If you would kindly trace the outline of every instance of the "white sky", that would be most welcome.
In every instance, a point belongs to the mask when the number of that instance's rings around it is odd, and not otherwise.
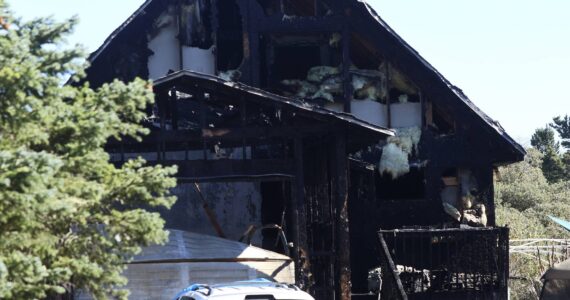
[[[570,0],[546,0],[542,1],[522,0],[462,0],[370,0],[371,4],[388,24],[427,60],[455,85],[461,88],[477,106],[503,125],[511,136],[526,146],[534,130],[545,125],[556,115],[570,114],[570,14]],[[78,14],[80,23],[70,41],[85,45],[89,51],[94,51],[110,33],[144,2],[143,0],[7,0],[13,9],[19,15],[27,19],[39,16],[52,15],[61,20]]]

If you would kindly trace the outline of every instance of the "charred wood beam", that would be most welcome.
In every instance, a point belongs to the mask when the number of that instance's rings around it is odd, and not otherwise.
[[[307,127],[309,126],[289,126],[271,129],[267,128],[228,128],[206,129],[203,134],[201,131],[186,130],[170,131],[153,131],[148,135],[143,138],[142,143],[131,138],[123,138],[121,141],[114,139],[109,140],[105,148],[108,153],[138,153],[155,152],[159,151],[162,158],[162,152],[175,151],[190,151],[203,150],[204,145],[204,141],[211,144],[219,142],[222,148],[242,148],[243,153],[243,140],[246,140],[246,147],[262,145],[286,145],[295,138],[306,137],[312,137],[304,142],[318,141],[318,136],[325,136],[330,132],[328,128],[319,128],[320,126]],[[352,134],[350,140],[347,144],[347,149],[349,153],[360,150],[365,145],[369,144],[370,137]],[[211,150],[211,147],[206,150]]]
[[[305,288],[309,282],[310,263],[308,250],[307,225],[304,174],[304,169],[303,142],[301,138],[296,138],[294,142],[294,153],[295,177],[292,194],[293,196],[294,217],[296,220],[294,228],[295,247],[297,260],[296,263],[296,276],[297,282],[301,287]]]
[[[244,42],[244,61],[249,65],[249,81],[245,82],[251,85],[258,87],[260,86],[260,47],[260,34],[256,25],[256,20],[263,15],[261,12],[255,9],[257,4],[252,0],[245,1],[247,6],[245,15],[242,4],[238,4],[244,18],[244,38],[246,38]],[[242,79],[247,79],[247,77]]]
[[[252,139],[291,138],[323,134],[331,131],[330,126],[324,125],[316,125],[314,126],[306,126],[268,127],[221,128],[205,128],[200,131],[188,130],[166,131],[154,131],[143,138],[143,143],[155,143],[159,142],[172,143],[199,142],[203,140],[210,141],[230,141],[243,142],[243,139],[249,140]],[[117,145],[121,142],[114,140],[110,140],[108,145],[112,147]],[[131,140],[132,143],[138,144],[139,142]],[[130,143],[125,140],[125,144]]]
[[[291,217],[291,233],[293,244],[293,259],[295,262],[295,282],[298,286],[302,284],[300,253],[299,240],[300,242],[299,225],[299,214],[297,208],[298,197],[297,190],[298,189],[296,177],[294,181],[291,185],[291,197],[290,201],[287,206]],[[294,160],[295,166],[298,159],[296,156]]]
[[[421,93],[421,89],[418,88],[419,92],[419,97],[421,108],[421,120],[422,128],[426,128],[427,124],[427,105],[426,100],[422,92]]]
[[[251,31],[249,37],[249,51],[250,55],[251,73],[251,81],[250,83],[252,86],[259,87],[261,83],[261,65],[259,57],[261,57],[260,50],[260,33],[256,31]]]
[[[295,175],[293,161],[285,159],[270,159],[248,160],[233,160],[226,159],[222,160],[195,160],[185,161],[173,160],[149,161],[148,164],[153,165],[158,164],[167,166],[176,165],[178,168],[177,177],[183,179],[192,179],[193,181],[201,181],[200,179],[216,178],[247,177],[261,177],[268,176],[291,177]],[[116,165],[120,166],[122,162],[117,162]]]
[[[335,244],[337,263],[336,265],[337,281],[339,283],[337,292],[340,300],[351,300],[351,284],[350,261],[350,239],[349,230],[348,207],[348,162],[346,148],[346,136],[342,129],[338,131],[334,138],[333,159],[334,165],[333,169],[334,187],[335,218],[337,223],[335,227]]]
[[[392,127],[391,122],[392,117],[391,110],[391,100],[389,95],[388,95],[386,100],[387,120],[387,127],[390,128]],[[387,78],[386,83],[387,85],[386,90],[389,90],[389,88],[391,84],[392,77],[392,73],[390,63],[386,63],[388,64],[385,64],[386,71],[385,69],[385,74],[387,74]]]
[[[165,122],[167,118],[166,111],[167,106],[167,101],[158,101],[157,103],[158,111],[160,118],[160,131],[165,131],[166,129],[166,124]],[[161,160],[164,156],[163,149],[163,142],[161,138],[160,137],[156,140],[155,144],[156,146],[157,160]],[[161,98],[162,99],[168,99],[168,92],[169,91],[165,90],[160,93],[164,93]]]
[[[242,96],[240,103],[240,121],[242,129],[246,127],[247,117],[247,102],[246,102],[244,97]],[[246,150],[246,138],[243,134],[242,137],[242,159],[244,159],[245,160],[247,155]]]
[[[275,173],[277,174],[248,175],[246,174],[239,174],[219,176],[205,177],[185,177],[177,178],[177,182],[180,183],[208,182],[241,182],[245,181],[258,182],[273,182],[277,181],[286,182],[294,180],[294,176],[290,174]]]
[[[219,20],[220,22],[218,7],[219,4],[218,1],[225,1],[223,0],[213,0],[210,7],[211,11],[211,17],[210,19],[212,32],[216,33],[216,38],[218,37],[217,35],[219,27],[220,27]],[[216,69],[217,71],[218,67],[216,64]]]
[[[351,36],[349,26],[346,20],[343,26],[342,37],[342,69],[343,81],[344,103],[344,111],[350,114],[351,110],[351,104],[353,91],[352,88],[352,82],[350,72],[351,60],[350,56],[351,56],[350,52]]]
[[[274,16],[260,19],[257,23],[257,27],[260,33],[319,33],[338,32],[342,30],[344,17],[336,15],[321,17],[299,17],[295,16],[289,17],[282,15],[276,15]]]
[[[163,130],[165,129],[166,111],[165,105],[165,101],[161,101],[161,99],[168,99],[168,90],[164,89],[163,90],[157,91],[156,90],[157,95],[157,99],[156,104],[159,115],[160,121],[160,129]]]
[[[496,227],[496,214],[495,199],[494,194],[495,196],[494,181],[494,170],[491,166],[484,169],[478,176],[479,186],[483,187],[487,186],[488,188],[487,194],[482,196],[486,198],[487,211],[488,209],[487,216],[487,226]]]
[[[500,249],[503,255],[499,255],[500,258],[498,262],[500,270],[501,270],[501,274],[499,274],[500,279],[500,285],[505,288],[503,296],[508,299],[508,291],[507,286],[508,288],[509,270],[509,239],[510,229],[507,227],[501,227],[499,235],[499,241],[498,243],[502,249]]]
[[[122,150],[121,147],[121,143],[117,142],[111,145],[106,145],[105,150],[109,153],[119,155],[122,153],[127,154],[132,156],[137,154],[142,155],[146,153],[155,153],[159,144],[163,144],[161,147],[161,151],[166,152],[177,152],[186,151],[188,155],[199,153],[200,159],[202,159],[202,154],[203,144],[202,139],[186,140],[179,142],[170,142],[167,138],[165,143],[156,138],[154,142],[145,142],[137,143],[135,140],[130,143],[125,142]],[[284,139],[276,138],[270,138],[266,139],[248,140],[246,147],[270,146],[277,147],[285,147],[284,143]],[[242,142],[237,140],[213,140],[211,139],[206,141],[213,143],[214,141],[220,148],[229,149],[236,151],[242,147]],[[206,151],[215,151],[214,147],[210,146]]]
[[[178,118],[177,99],[176,88],[174,87],[170,89],[169,96],[169,103],[172,116],[172,129],[177,131],[178,127]]]
[[[349,165],[350,169],[352,169],[367,172],[372,172],[372,175],[376,168],[376,166],[375,165],[364,161],[353,158],[349,158]]]
[[[200,108],[200,126],[202,130],[206,129],[206,116],[205,97],[204,92],[200,91],[199,90],[196,94],[196,95],[198,99]],[[207,143],[205,139],[203,141],[203,159],[207,161]]]
[[[319,126],[307,127],[298,127],[294,126],[290,127],[280,127],[274,128],[268,127],[264,128],[260,127],[231,128],[207,129],[202,129],[202,138],[214,140],[241,140],[242,138],[249,139],[262,139],[267,138],[290,137],[301,137],[326,133],[330,130],[330,126],[318,125]]]
[[[380,291],[382,298],[404,300],[408,299],[398,273],[397,272],[396,265],[392,259],[392,255],[384,238],[382,233],[379,233],[379,242],[380,246],[379,252],[382,262],[382,266],[384,274],[385,286]]]

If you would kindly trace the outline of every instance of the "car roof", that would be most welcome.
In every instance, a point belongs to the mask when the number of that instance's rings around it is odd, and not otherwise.
[[[219,284],[210,286],[206,285],[194,285],[192,290],[182,294],[181,296],[191,297],[197,300],[208,299],[236,299],[236,296],[244,300],[246,296],[265,295],[271,295],[274,299],[315,300],[310,295],[302,291],[297,286],[282,283],[259,281],[243,281],[224,284]]]

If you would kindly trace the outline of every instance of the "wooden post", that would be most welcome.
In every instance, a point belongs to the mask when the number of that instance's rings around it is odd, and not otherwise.
[[[258,20],[253,17],[251,12],[255,11],[254,6],[258,5],[252,0],[247,0],[248,9],[246,15],[244,19],[247,20],[247,45],[245,45],[244,54],[244,58],[247,57],[250,62],[250,80],[249,84],[255,87],[259,87],[261,79],[260,76],[260,71],[261,66],[260,59],[260,33],[258,32],[257,25]]]
[[[286,205],[287,211],[286,213],[289,214],[289,219],[291,224],[287,224],[287,231],[291,233],[289,238],[292,243],[291,255],[293,260],[295,264],[295,284],[300,285],[300,274],[299,247],[299,233],[297,223],[298,225],[298,214],[296,208],[297,204],[296,185],[296,180],[292,180],[290,186],[290,202]]]
[[[350,259],[350,239],[349,230],[348,207],[348,166],[346,148],[346,135],[343,130],[339,130],[334,137],[334,152],[333,161],[335,162],[334,177],[336,177],[334,189],[335,191],[334,197],[335,207],[335,218],[337,222],[335,229],[335,243],[337,262],[338,294],[340,300],[351,300],[351,282]]]
[[[494,182],[494,168],[490,167],[485,171],[485,175],[484,184],[489,184],[489,189],[487,197],[487,202],[486,206],[487,210],[486,215],[487,213],[487,226],[493,227],[496,226],[496,219],[495,200],[494,193],[495,195]]]
[[[174,87],[170,89],[169,94],[169,103],[171,114],[172,131],[173,130],[178,130],[178,118],[177,99],[176,88]]]
[[[166,122],[165,124],[166,116],[166,112],[168,105],[168,100],[169,96],[168,94],[168,90],[165,89],[160,91],[157,96],[158,96],[156,101],[158,109],[158,112],[160,120],[160,131],[166,131]],[[162,146],[163,146],[163,134],[160,134],[159,138],[157,142],[157,161],[164,159],[164,154]]]
[[[240,101],[240,108],[241,128],[243,129],[246,127],[247,119],[246,103],[245,96],[241,96]],[[247,155],[246,154],[246,140],[244,136],[242,139],[242,160],[246,160]]]
[[[342,39],[342,62],[343,88],[344,112],[351,113],[352,89],[352,79],[350,73],[351,58],[350,57],[350,38],[351,40],[349,25],[346,20],[343,26]]]
[[[433,107],[431,101],[427,98],[425,98],[425,120],[425,124],[427,128],[429,125],[433,125]]]
[[[292,185],[293,189],[292,193],[293,203],[293,234],[295,246],[294,258],[296,258],[295,265],[296,280],[298,285],[303,288],[306,288],[308,276],[310,270],[308,253],[307,234],[307,226],[305,202],[304,180],[303,143],[302,138],[295,138],[294,143],[295,175],[295,179]]]
[[[167,102],[168,96],[168,91],[166,90],[162,90],[164,91],[159,92],[156,102],[157,104],[159,117],[160,119],[160,130],[162,131],[166,130],[165,126],[166,112],[166,107],[165,102]]]
[[[204,91],[200,90],[196,91],[196,96],[199,102],[200,116],[200,123],[201,129],[202,131],[207,128],[206,121],[206,108]],[[206,140],[202,137],[203,143],[203,159],[206,160],[208,159],[207,154],[207,147]]]
[[[387,63],[386,66],[386,87],[387,94],[386,99],[387,119],[387,127],[391,129],[391,117],[392,119],[391,113],[390,92],[389,94],[391,84],[392,76],[391,71],[391,67],[390,63]]]
[[[418,95],[420,103],[421,109],[421,129],[427,128],[426,127],[427,124],[426,119],[426,115],[427,117],[426,110],[426,106],[427,108],[426,102],[424,98],[424,96],[421,90],[418,87]]]
[[[195,188],[202,201],[202,206],[212,226],[217,233],[219,237],[223,238],[227,238],[226,237],[216,217],[214,212],[212,211],[207,202],[201,191],[199,184],[195,181],[194,186]]]

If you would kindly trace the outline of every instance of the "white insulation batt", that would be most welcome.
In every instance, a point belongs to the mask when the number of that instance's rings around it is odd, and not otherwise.
[[[308,99],[324,99],[334,104],[335,97],[342,95],[342,80],[340,74],[341,70],[337,67],[325,66],[314,66],[308,70],[306,80],[296,79],[286,79],[281,81],[281,84],[285,87],[284,94],[287,96],[293,96]]]
[[[326,79],[332,76],[335,76],[340,74],[340,69],[336,67],[326,66],[317,66],[310,68],[307,74],[307,80],[316,84],[318,84],[322,82]]]
[[[174,16],[177,14],[169,9],[166,13],[162,14],[155,22],[156,31],[148,37],[148,47],[153,53],[148,60],[149,79],[157,79],[167,75],[170,70],[174,71],[178,71],[181,67],[186,70],[190,70],[209,75],[215,75],[215,60],[214,45],[209,49],[203,49],[195,47],[190,47],[181,45],[178,38],[179,32],[177,20]]]
[[[387,127],[387,106],[374,100],[366,99],[368,100],[355,100],[351,101],[351,113],[356,117],[360,119],[370,123],[378,126]]]
[[[177,38],[178,30],[175,19],[168,15],[162,15],[158,21],[162,26],[156,34],[149,38],[148,47],[154,54],[148,58],[148,62],[149,78],[154,80],[167,75],[168,71],[171,70],[175,71],[180,69],[180,46]]]
[[[418,147],[421,137],[421,127],[408,127],[406,128],[399,128],[395,129],[396,135],[387,139],[387,143],[383,148],[382,155],[379,164],[379,172],[382,174],[389,174],[394,179],[395,179],[409,172],[409,157],[414,153],[418,154],[419,150]]]
[[[242,74],[241,73],[239,70],[226,70],[228,71],[223,71],[218,73],[218,77],[219,77],[227,81],[239,81],[239,78],[240,80]]]
[[[183,68],[186,70],[190,70],[205,74],[211,75],[215,75],[215,62],[214,45],[209,49],[199,49],[201,48],[182,46],[183,60]]]
[[[399,103],[392,103],[390,106],[391,122],[391,126],[395,128],[408,127],[417,127],[421,126],[422,117],[421,119],[422,110],[420,102],[401,102]]]
[[[410,155],[411,155],[413,150],[417,154],[419,150],[418,147],[421,137],[421,127],[408,127],[406,128],[395,128],[396,135],[388,138],[388,142],[395,143],[400,146],[401,149]]]
[[[408,154],[402,150],[399,146],[393,143],[390,143],[383,147],[383,150],[380,162],[379,169],[380,173],[385,173],[390,174],[393,179],[397,178],[409,172],[409,167]]]

